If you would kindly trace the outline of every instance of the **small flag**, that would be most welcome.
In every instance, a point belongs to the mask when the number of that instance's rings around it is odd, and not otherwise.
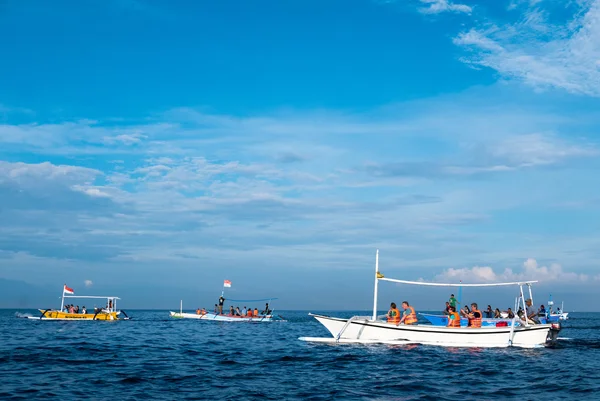
[[[229,280],[224,280],[224,285],[222,286],[227,287],[231,287],[231,281]]]
[[[74,290],[71,288],[67,287],[66,283],[64,286],[64,288],[63,292],[67,294],[74,294]]]

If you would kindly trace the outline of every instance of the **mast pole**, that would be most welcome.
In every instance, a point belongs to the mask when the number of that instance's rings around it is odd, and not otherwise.
[[[525,316],[525,326],[529,326],[528,322],[528,318],[527,314],[526,307],[523,290],[522,285],[523,284],[519,285],[520,290],[520,294],[523,307],[523,312]]]
[[[66,284],[64,284],[63,289],[62,295],[61,306],[60,311],[62,312],[64,308],[64,294],[65,296],[64,288],[65,290],[64,286],[66,286]]]
[[[377,318],[377,311],[378,289],[378,278],[379,272],[378,263],[379,255],[379,251],[378,248],[376,252],[375,275],[374,291],[373,312],[372,319],[374,322]]]

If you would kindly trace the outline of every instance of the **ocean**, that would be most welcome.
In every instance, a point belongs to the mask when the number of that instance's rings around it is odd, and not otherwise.
[[[240,323],[221,323],[169,318],[168,311],[127,310],[132,320],[115,322],[41,321],[18,318],[24,314],[38,315],[37,310],[5,310],[0,311],[0,400],[58,399],[127,400],[175,400],[182,399],[215,400],[531,400],[600,399],[600,313],[570,313],[571,319],[564,323],[557,347],[536,349],[465,349],[424,346],[344,345],[308,344],[297,339],[302,336],[329,336],[325,329],[304,311],[277,311],[288,321],[256,324]],[[320,312],[342,317],[369,313],[365,312]]]

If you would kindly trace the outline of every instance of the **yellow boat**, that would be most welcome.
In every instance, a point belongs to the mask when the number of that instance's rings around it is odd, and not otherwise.
[[[46,320],[101,320],[105,321],[128,320],[129,318],[125,312],[116,308],[116,303],[120,298],[113,296],[75,296],[74,291],[65,284],[63,290],[61,308],[56,310],[52,309],[39,309],[41,315],[37,317],[28,316],[29,319]],[[65,306],[65,299],[73,298],[84,299],[101,299],[106,300],[105,306],[99,307],[94,307],[89,313],[83,306],[81,313],[73,311],[71,308]]]

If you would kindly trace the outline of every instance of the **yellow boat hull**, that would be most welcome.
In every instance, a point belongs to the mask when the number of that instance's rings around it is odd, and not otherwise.
[[[49,311],[44,310],[40,308],[40,312],[44,315],[40,318],[43,319],[70,320],[118,320],[118,316],[120,312],[100,312],[97,314],[93,313],[79,314],[65,312],[53,310]]]

